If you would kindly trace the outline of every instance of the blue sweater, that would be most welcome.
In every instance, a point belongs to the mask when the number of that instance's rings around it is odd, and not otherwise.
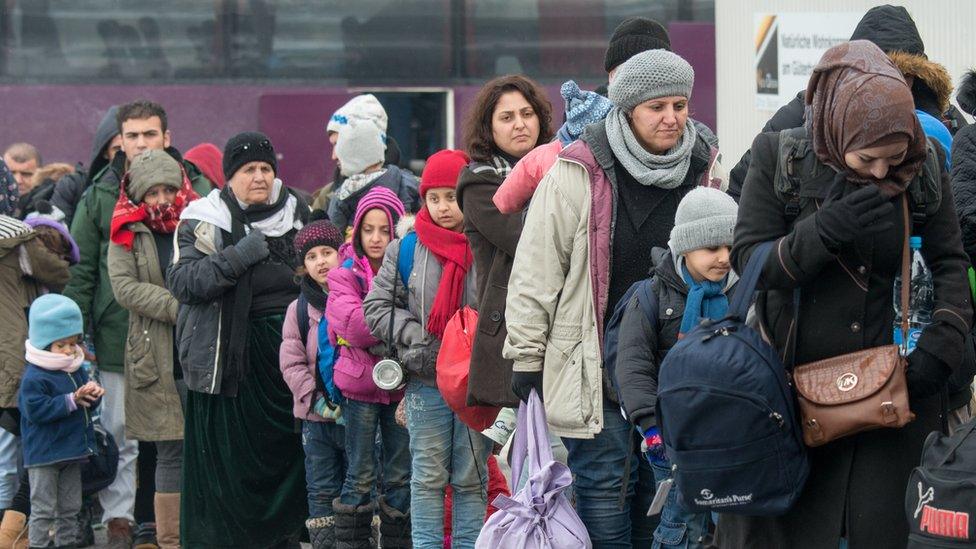
[[[60,371],[50,371],[28,363],[21,384],[18,402],[21,418],[22,445],[25,467],[35,467],[82,460],[93,454],[95,443],[93,425],[88,408],[80,407],[72,411],[65,396],[88,382],[88,374],[81,368],[71,374]],[[92,406],[98,405],[97,400]]]

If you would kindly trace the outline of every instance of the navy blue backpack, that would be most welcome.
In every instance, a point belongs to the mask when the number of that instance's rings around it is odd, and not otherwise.
[[[621,407],[624,407],[615,375],[615,370],[618,352],[619,330],[625,311],[635,293],[638,295],[638,303],[643,313],[653,328],[657,330],[658,308],[657,299],[652,286],[652,278],[646,278],[634,283],[618,301],[609,320],[605,326],[604,335],[604,343],[603,364],[620,401]]]
[[[766,516],[780,515],[788,511],[799,497],[809,472],[809,464],[799,424],[795,402],[785,369],[777,353],[745,320],[756,286],[772,245],[769,241],[756,248],[740,280],[726,317],[718,321],[705,320],[685,336],[669,351],[659,368],[657,414],[667,455],[671,462],[678,503],[689,512],[714,512]]]

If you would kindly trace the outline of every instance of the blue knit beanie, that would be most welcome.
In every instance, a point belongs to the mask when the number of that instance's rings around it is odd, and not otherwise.
[[[83,323],[81,310],[73,299],[57,294],[46,294],[36,299],[31,305],[29,312],[29,341],[34,348],[44,350],[51,346],[56,341],[83,333]]]
[[[603,120],[614,105],[610,100],[594,92],[581,90],[574,80],[570,80],[562,84],[560,91],[566,105],[566,121],[559,133],[562,141],[567,138],[571,141],[578,139],[587,125]],[[564,141],[563,145],[569,144]]]

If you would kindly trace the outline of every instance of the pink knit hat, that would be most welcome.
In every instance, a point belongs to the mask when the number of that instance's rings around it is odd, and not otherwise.
[[[385,212],[389,220],[391,232],[394,230],[399,218],[403,216],[405,212],[405,208],[402,202],[396,194],[389,188],[377,185],[368,192],[359,202],[354,216],[353,227],[354,240],[358,240],[358,233],[362,219],[368,211],[379,208]]]

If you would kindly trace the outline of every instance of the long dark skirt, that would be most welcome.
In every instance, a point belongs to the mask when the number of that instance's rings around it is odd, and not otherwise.
[[[292,410],[292,398],[279,369],[279,349],[283,316],[273,316],[253,319],[248,334],[250,373],[240,384],[236,399],[189,391],[186,405],[181,530],[182,545],[186,548],[215,547],[267,548],[296,533],[303,524],[307,511],[303,454],[300,436],[296,431]]]

